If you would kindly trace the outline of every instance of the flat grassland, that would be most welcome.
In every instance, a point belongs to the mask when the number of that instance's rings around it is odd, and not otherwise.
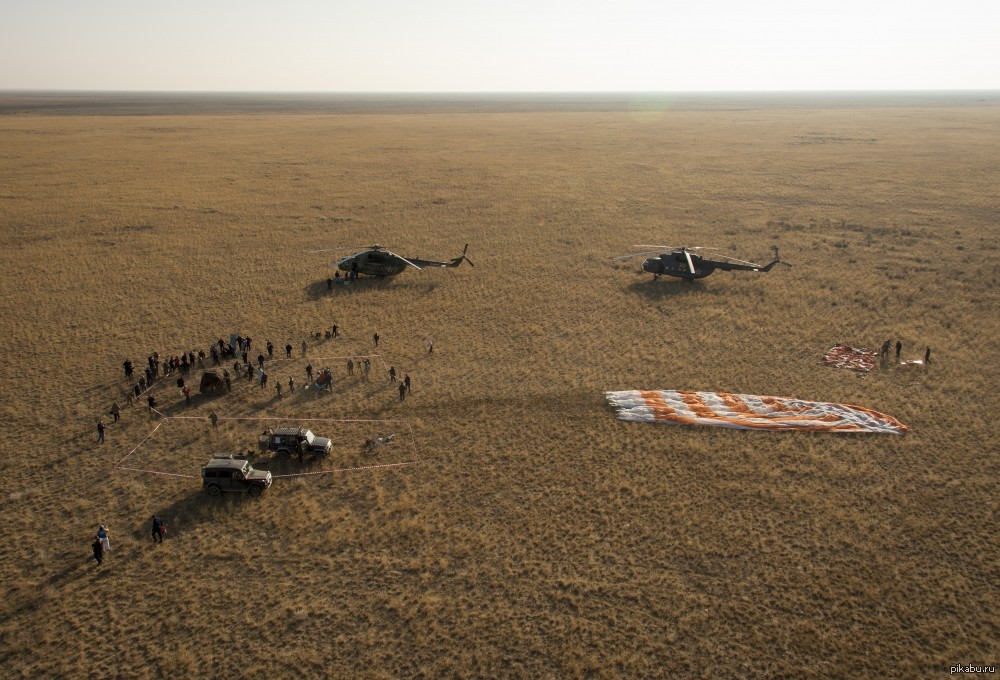
[[[342,111],[217,112],[53,115],[28,108],[0,117],[1,405],[6,441],[0,500],[1,663],[6,677],[372,677],[931,676],[959,663],[996,663],[998,649],[997,440],[1000,109],[996,101],[754,103],[671,106],[667,99],[654,106],[408,107]],[[765,433],[622,423],[605,403],[602,391],[640,388],[727,391],[855,403],[889,413],[910,426],[906,437]],[[234,331],[277,346],[271,379],[299,384],[281,397],[239,379],[232,394],[186,407],[171,379],[154,389],[168,419],[129,406],[99,446],[95,424],[127,390],[120,362],[205,348]],[[261,498],[207,497],[196,477],[208,455],[252,449],[260,424],[302,423],[336,442],[328,462],[305,462],[300,470],[340,472],[278,479]],[[712,246],[739,258],[766,262],[773,244],[792,265],[765,274],[720,272],[694,285],[637,274],[640,260],[611,261],[642,243]],[[454,258],[467,241],[474,268],[415,271],[326,291],[334,254],[310,250],[378,242],[408,257]],[[817,365],[835,342],[875,347],[901,338],[905,360],[934,348],[930,368],[878,370],[866,377]],[[335,371],[333,395],[301,391],[307,361]],[[101,568],[87,558],[98,523],[109,525],[113,552]],[[371,382],[346,375],[346,356],[376,353]],[[413,377],[413,393],[402,403],[380,360]],[[397,438],[371,455],[360,451],[364,438],[392,432]],[[162,547],[148,539],[153,512],[170,527]],[[163,476],[113,469],[131,451],[128,466],[188,476]],[[298,462],[272,461],[275,474],[300,472]],[[337,322],[341,339],[312,338]]]

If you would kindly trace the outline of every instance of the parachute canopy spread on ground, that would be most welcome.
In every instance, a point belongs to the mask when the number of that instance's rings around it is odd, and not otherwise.
[[[717,426],[731,428],[782,431],[870,432],[904,435],[908,428],[891,416],[863,407],[845,404],[807,401],[792,398],[726,393],[659,390],[606,391],[605,396],[616,409],[619,418],[628,421]]]

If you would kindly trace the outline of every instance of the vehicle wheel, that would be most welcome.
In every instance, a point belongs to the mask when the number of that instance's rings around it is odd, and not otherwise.
[[[248,490],[249,495],[255,497],[260,496],[263,490],[262,486],[256,484],[250,486]]]
[[[219,496],[222,492],[221,488],[217,485],[214,484],[207,487],[207,490],[210,496]]]

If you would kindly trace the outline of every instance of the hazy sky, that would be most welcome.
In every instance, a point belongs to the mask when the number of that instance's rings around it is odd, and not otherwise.
[[[640,91],[894,89],[1000,89],[1000,0],[757,0],[606,0],[181,0],[149,3],[141,0],[0,0],[0,89],[222,90],[396,92],[513,91]]]

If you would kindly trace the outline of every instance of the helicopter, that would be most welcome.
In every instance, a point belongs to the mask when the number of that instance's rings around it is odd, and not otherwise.
[[[738,270],[761,272],[768,272],[777,264],[791,265],[780,260],[777,246],[773,247],[775,259],[766,266],[722,255],[718,257],[723,259],[711,259],[696,253],[695,251],[715,250],[714,248],[637,245],[633,247],[657,249],[613,258],[619,260],[658,253],[657,257],[647,258],[642,265],[642,270],[653,274],[655,280],[664,275],[680,278],[691,282],[696,279],[704,278],[717,270],[729,271]]]
[[[360,274],[364,274],[381,278],[395,276],[401,273],[408,267],[412,267],[418,270],[428,267],[444,267],[451,268],[458,267],[463,261],[474,267],[474,263],[466,257],[468,246],[466,243],[461,255],[448,261],[439,261],[414,258],[405,258],[390,251],[377,244],[368,247],[360,246],[347,246],[340,248],[312,252],[327,252],[334,250],[361,248],[363,249],[338,261],[333,265],[345,272],[352,278]]]

